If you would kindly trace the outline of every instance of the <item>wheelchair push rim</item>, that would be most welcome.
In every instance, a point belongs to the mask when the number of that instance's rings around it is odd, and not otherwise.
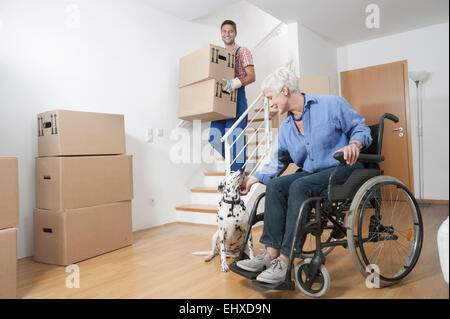
[[[358,191],[353,200],[348,218],[347,228],[348,244],[353,261],[364,277],[371,275],[372,280],[379,279],[380,286],[386,286],[398,282],[411,272],[418,260],[422,246],[423,236],[423,225],[419,207],[413,195],[405,185],[395,178],[388,176],[378,176],[366,182]]]

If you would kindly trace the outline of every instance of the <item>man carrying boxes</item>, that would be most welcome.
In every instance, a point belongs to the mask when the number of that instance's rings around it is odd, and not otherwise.
[[[0,157],[0,299],[11,299],[16,298],[17,286],[17,228],[19,223],[18,174],[18,159],[11,157]]]
[[[60,265],[68,265],[132,244],[132,227],[131,202],[133,195],[132,155],[125,155],[125,136],[123,115],[56,110],[38,115],[38,142],[39,156],[36,160],[36,209],[34,213],[34,261]]]
[[[226,48],[209,45],[180,59],[179,72],[179,103],[178,118],[185,120],[196,120],[211,121],[211,127],[209,141],[213,147],[224,157],[224,149],[221,139],[224,134],[247,109],[247,101],[245,93],[245,86],[255,81],[255,75],[252,56],[247,48],[238,46],[235,42],[236,32],[236,24],[230,20],[225,20],[221,26],[221,34]],[[242,134],[238,141],[234,144],[232,151],[232,161],[245,145],[245,134]],[[230,145],[247,125],[247,116],[229,137]],[[244,150],[232,165],[232,170],[237,170],[243,166],[245,162],[246,155]]]
[[[216,150],[225,158],[223,143],[219,140],[225,133],[246,110],[248,106],[245,91],[245,86],[255,81],[255,75],[252,54],[246,47],[240,47],[234,42],[237,34],[237,28],[235,22],[226,19],[221,26],[221,36],[227,50],[231,51],[235,57],[235,77],[232,79],[223,78],[226,84],[223,90],[230,93],[237,89],[237,94],[236,117],[230,119],[214,121],[211,124],[211,131],[209,141]],[[240,135],[247,125],[248,117],[246,116],[244,120],[240,122],[233,132],[229,137],[229,144],[235,142],[231,151],[232,171],[237,171],[244,165],[246,158],[246,149],[241,153],[242,148],[245,148],[246,141],[245,134]],[[220,135],[213,131],[218,129]]]

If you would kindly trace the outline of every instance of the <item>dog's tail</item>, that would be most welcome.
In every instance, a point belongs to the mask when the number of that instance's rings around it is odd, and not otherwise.
[[[211,253],[211,251],[199,251],[191,253],[194,255],[203,256],[210,255]]]

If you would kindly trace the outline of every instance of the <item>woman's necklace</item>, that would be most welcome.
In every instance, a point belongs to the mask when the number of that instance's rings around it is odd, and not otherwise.
[[[301,121],[304,113],[304,107],[302,110],[302,113],[300,117],[298,118],[295,117],[293,112],[292,111],[292,116],[295,122],[296,120],[297,122]]]

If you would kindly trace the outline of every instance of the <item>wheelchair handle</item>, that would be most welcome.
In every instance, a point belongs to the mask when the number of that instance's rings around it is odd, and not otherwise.
[[[384,118],[387,118],[392,121],[396,123],[400,122],[399,121],[399,118],[396,116],[390,113],[385,113],[382,117],[381,121],[383,121]]]
[[[399,121],[399,118],[396,116],[390,113],[384,113],[381,117],[379,123],[378,141],[377,154],[381,154],[382,148],[382,142],[384,130],[384,119],[386,118],[396,123],[400,122]]]

